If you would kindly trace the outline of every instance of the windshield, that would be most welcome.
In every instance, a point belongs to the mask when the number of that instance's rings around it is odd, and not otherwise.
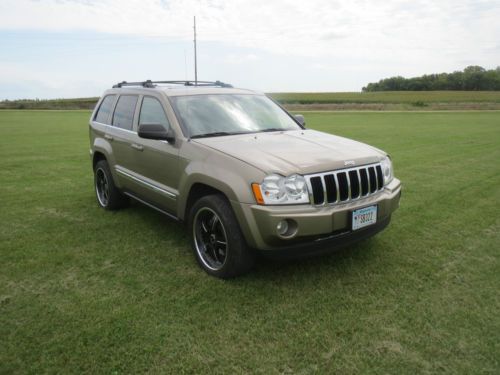
[[[213,95],[197,95],[172,97],[172,102],[179,117],[191,137],[197,137],[226,135],[278,130],[297,130],[301,127],[283,110],[271,100],[265,96],[257,95],[211,94]]]

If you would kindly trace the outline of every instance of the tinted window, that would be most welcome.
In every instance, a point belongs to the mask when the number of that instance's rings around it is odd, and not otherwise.
[[[122,95],[119,99],[114,112],[112,124],[115,126],[128,130],[132,130],[133,120],[138,97],[134,95]]]
[[[108,123],[109,115],[111,111],[115,98],[116,95],[107,95],[103,100],[101,104],[95,117],[95,121],[98,122],[106,124]]]
[[[282,109],[266,96],[258,95],[237,95],[216,94],[212,95],[173,96],[173,104],[181,120],[191,136],[201,136],[213,133],[223,132],[229,134],[281,130],[296,130],[301,129],[293,119]]]
[[[169,123],[165,113],[161,104],[157,99],[150,97],[144,97],[141,108],[139,119],[139,124],[162,124],[167,130],[169,127]]]

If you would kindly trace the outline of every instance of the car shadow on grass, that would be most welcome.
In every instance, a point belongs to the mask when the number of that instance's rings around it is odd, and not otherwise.
[[[376,257],[376,253],[379,247],[379,243],[375,237],[361,241],[360,243],[325,252],[321,254],[289,259],[285,258],[268,258],[263,256],[259,256],[254,272],[255,277],[263,277],[272,279],[294,277],[297,273],[306,274],[314,274],[324,272],[340,273],[345,274],[351,268],[356,268],[369,262]]]
[[[236,284],[240,282],[247,282],[253,279],[266,280],[273,280],[295,278],[299,273],[303,276],[320,272],[327,272],[345,274],[351,268],[355,270],[360,266],[372,262],[382,245],[375,236],[362,241],[356,244],[327,252],[323,254],[298,258],[279,258],[273,259],[258,254],[255,267],[249,274],[233,280]],[[175,221],[137,202],[133,202],[125,212],[134,217],[141,223],[141,227],[147,228],[148,232],[153,233],[154,237],[163,240],[168,240],[169,247],[158,252],[150,252],[153,257],[155,253],[161,255],[160,261],[164,261],[164,256],[169,256],[168,252],[177,249],[178,255],[190,262],[196,271],[203,272],[197,265],[191,250],[189,233],[184,223]]]

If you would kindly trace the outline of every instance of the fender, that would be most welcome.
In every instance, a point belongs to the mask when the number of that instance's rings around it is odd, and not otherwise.
[[[178,198],[177,207],[178,217],[182,220],[184,220],[186,213],[187,200],[192,187],[198,183],[203,184],[220,191],[232,202],[251,203],[255,203],[248,176],[243,176],[232,171],[242,170],[239,168],[223,168],[219,163],[211,163],[209,160],[191,162],[185,169],[179,181],[179,192],[181,192]],[[256,181],[261,179],[261,172],[255,168],[254,172]],[[234,162],[239,163],[235,158]],[[247,166],[246,170],[249,170]]]
[[[96,152],[102,153],[105,157],[108,163],[114,182],[117,187],[121,188],[120,180],[115,170],[114,166],[116,163],[114,155],[112,149],[111,144],[105,139],[100,137],[96,137],[93,142],[92,151],[93,149],[93,154],[98,153]]]

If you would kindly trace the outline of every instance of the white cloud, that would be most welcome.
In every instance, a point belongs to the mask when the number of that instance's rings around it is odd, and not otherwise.
[[[52,74],[51,72],[38,69],[33,69],[32,65],[21,63],[8,63],[0,62],[0,100],[7,98],[15,99],[24,98],[51,98],[74,97],[88,97],[95,96],[102,92],[103,88],[101,83],[91,78],[84,78],[76,79],[67,73],[58,75]]]
[[[0,97],[30,96],[29,84],[15,90],[16,94],[10,89],[24,81],[38,84],[41,93],[46,89],[52,96],[97,94],[112,81],[156,77],[191,77],[192,55],[192,28],[193,14],[197,17],[199,48],[199,71],[204,79],[218,78],[241,86],[273,91],[326,90],[358,90],[369,82],[392,75],[415,76],[420,74],[456,70],[472,64],[492,68],[500,64],[500,21],[500,0],[472,0],[253,0],[0,0],[0,32],[9,30],[36,31],[18,39],[7,32],[0,35],[0,81],[11,85],[0,85]],[[58,32],[79,35],[74,42]],[[132,46],[143,54],[126,54]],[[39,42],[45,42],[50,52],[39,46]]]
[[[228,54],[222,61],[228,64],[243,64],[249,62],[254,62],[260,60],[260,59],[257,55],[253,54],[249,53],[251,54]]]
[[[285,0],[178,0],[172,1],[150,0],[45,0],[41,1],[19,0],[3,0],[0,5],[0,28],[7,29],[78,30],[90,30],[99,32],[161,37],[184,40],[192,39],[192,16],[197,15],[199,41],[217,41],[240,47],[250,47],[287,55],[322,57],[332,56],[386,60],[390,57],[400,61],[412,61],[413,57],[439,59],[440,54],[458,52],[482,56],[491,45],[496,43],[500,30],[500,5],[498,1],[449,0],[416,0],[412,2],[397,0],[370,1],[364,0],[344,1],[318,0],[299,1]]]

